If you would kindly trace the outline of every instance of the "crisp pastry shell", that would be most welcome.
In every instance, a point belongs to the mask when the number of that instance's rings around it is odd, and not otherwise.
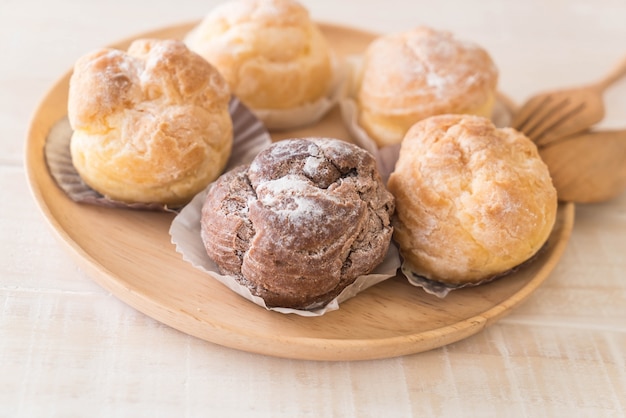
[[[176,251],[180,253],[185,261],[189,262],[196,268],[206,273],[226,286],[234,292],[251,302],[265,309],[284,314],[294,314],[307,317],[320,316],[340,308],[340,304],[370,287],[395,276],[400,266],[400,259],[397,248],[391,241],[387,253],[382,263],[370,273],[359,277],[336,297],[327,304],[309,309],[298,309],[278,307],[268,307],[262,298],[254,295],[233,276],[224,275],[220,273],[219,268],[208,256],[200,235],[202,207],[208,192],[208,188],[195,196],[189,204],[183,208],[173,221],[170,228],[171,241],[176,247]]]
[[[359,121],[359,110],[358,105],[354,97],[358,75],[362,61],[362,56],[354,55],[345,59],[343,69],[345,76],[339,102],[342,120],[354,143],[369,151],[377,160],[379,172],[385,182],[393,170],[399,154],[400,144],[381,146],[375,141],[361,125]],[[511,101],[504,95],[497,92],[490,119],[499,128],[509,126],[512,119],[512,108]]]
[[[194,51],[218,68],[227,81],[231,89],[266,125],[271,130],[284,130],[302,127],[317,122],[337,103],[339,87],[342,78],[333,53],[323,33],[311,19],[308,10],[299,2],[291,0],[239,0],[219,5],[212,9],[203,20],[186,34],[184,41]]]
[[[488,52],[477,44],[456,38],[448,31],[438,30],[425,26],[419,26],[407,31],[387,34],[376,38],[362,54],[362,63],[355,79],[355,98],[359,107],[359,123],[381,147],[399,143],[413,124],[427,117],[446,113],[475,115],[489,117],[492,112],[498,78],[498,71]]]
[[[535,145],[524,135],[510,128],[498,129],[485,118],[463,115],[441,115],[428,118],[413,126],[403,141],[400,158],[387,184],[396,198],[397,209],[394,225],[394,240],[398,243],[403,259],[403,270],[407,277],[420,276],[433,281],[448,284],[453,288],[468,284],[476,284],[504,274],[533,257],[544,245],[550,234],[556,218],[557,198],[547,167],[540,158]]]
[[[54,180],[70,199],[76,202],[106,207],[161,211],[178,211],[181,207],[167,205],[159,202],[139,203],[128,203],[106,197],[89,187],[82,179],[72,163],[70,151],[70,142],[72,131],[67,116],[54,124],[48,134],[44,148],[44,155],[47,166]],[[250,162],[259,151],[271,143],[271,138],[265,127],[259,119],[234,96],[229,103],[229,112],[233,121],[233,150],[227,163],[225,171],[238,165]]]
[[[226,82],[217,70],[179,41],[167,39],[137,39],[124,51],[111,48],[99,48],[77,59],[69,82],[68,101],[68,118],[73,129],[70,147],[73,164],[85,182],[99,192],[113,199],[134,203],[159,202],[170,205],[184,204],[224,169],[232,148],[232,121],[228,111],[230,93]]]
[[[326,94],[317,100],[296,107],[285,109],[251,109],[255,114],[265,125],[270,131],[284,131],[308,126],[317,123],[341,101],[345,94],[345,88],[347,81],[347,68],[344,63],[333,57],[332,60],[332,80]]]

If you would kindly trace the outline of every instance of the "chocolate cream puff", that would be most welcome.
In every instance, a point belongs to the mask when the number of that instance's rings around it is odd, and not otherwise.
[[[282,140],[265,149],[248,165],[241,166],[222,175],[209,190],[202,208],[201,235],[208,255],[218,266],[222,274],[232,276],[255,295],[261,297],[268,307],[311,309],[323,307],[360,276],[368,274],[383,261],[389,247],[393,231],[391,217],[394,210],[394,199],[382,182],[372,155],[357,146],[336,139],[320,138]]]

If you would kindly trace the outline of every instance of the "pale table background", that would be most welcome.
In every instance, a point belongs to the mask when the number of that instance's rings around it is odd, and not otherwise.
[[[77,57],[93,49],[147,30],[201,18],[217,1],[118,0],[95,2],[72,0],[0,0],[0,190],[5,194],[0,209],[0,417],[164,416],[392,417],[435,416],[621,417],[626,411],[626,195],[604,204],[578,206],[572,239],[558,267],[532,297],[510,315],[478,335],[440,349],[399,358],[358,362],[308,362],[265,357],[206,343],[173,330],[132,309],[93,283],[63,252],[30,195],[23,165],[24,142],[32,112],[51,84],[72,66]],[[305,0],[315,19],[383,32],[402,30],[420,24],[449,29],[488,48],[501,71],[500,89],[518,102],[544,88],[579,84],[602,76],[626,51],[626,0],[539,0],[441,1]],[[626,82],[621,82],[605,95],[609,112],[604,126],[626,128]]]

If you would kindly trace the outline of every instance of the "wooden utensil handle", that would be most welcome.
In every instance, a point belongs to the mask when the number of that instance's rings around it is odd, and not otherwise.
[[[596,85],[600,90],[600,91],[604,91],[606,89],[612,84],[617,81],[621,78],[626,75],[626,55],[618,63],[603,79],[599,81]]]

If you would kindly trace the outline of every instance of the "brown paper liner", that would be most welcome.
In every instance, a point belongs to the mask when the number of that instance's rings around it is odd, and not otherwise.
[[[68,118],[66,116],[53,125],[48,135],[44,148],[44,154],[47,166],[53,178],[59,187],[75,202],[114,208],[121,208],[141,210],[177,212],[181,207],[169,207],[161,203],[127,203],[111,199],[104,196],[85,184],[73,165],[70,152],[70,143],[72,131]],[[233,151],[224,170],[228,170],[238,165],[249,163],[260,150],[271,143],[271,138],[264,125],[252,112],[234,96],[229,103],[229,110],[233,123]]]

